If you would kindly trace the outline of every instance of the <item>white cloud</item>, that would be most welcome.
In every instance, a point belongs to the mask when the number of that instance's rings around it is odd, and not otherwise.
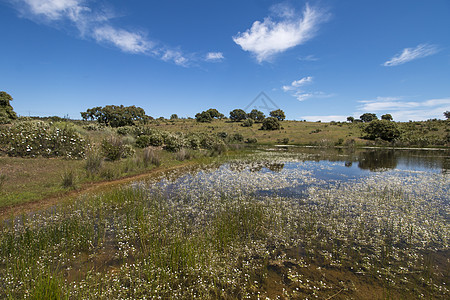
[[[134,54],[140,54],[152,56],[165,61],[170,61],[181,66],[188,66],[193,56],[187,57],[181,51],[162,45],[157,47],[155,42],[149,39],[141,32],[128,30],[113,25],[111,20],[114,16],[113,12],[97,10],[87,6],[88,1],[84,0],[13,0],[17,10],[25,17],[33,20],[44,21],[50,25],[68,21],[78,29],[79,33],[82,38],[92,39],[101,44],[103,43],[112,45],[124,52]]]
[[[151,47],[151,43],[142,35],[138,33],[134,33],[121,29],[112,28],[114,27],[107,25],[106,26],[95,28],[93,32],[93,37],[99,42],[105,42],[110,43],[122,50],[122,51],[132,53],[146,53]]]
[[[81,0],[23,0],[23,2],[27,4],[29,9],[31,13],[37,15],[41,15],[51,20],[56,20],[61,19],[65,17],[69,17],[73,21],[77,20],[80,14],[85,11],[89,11],[89,8],[83,6]]]
[[[205,60],[208,61],[216,62],[221,61],[224,59],[223,53],[221,52],[210,52],[206,54]]]
[[[450,98],[429,99],[422,101],[418,101],[404,100],[406,97],[378,97],[375,99],[358,101],[362,104],[358,107],[358,111],[354,114],[358,116],[366,112],[382,114],[389,113],[398,121],[419,120],[424,120],[432,118],[441,118],[444,111],[450,110]]]
[[[313,77],[309,76],[305,77],[304,77],[298,80],[293,81],[290,85],[286,85],[282,87],[283,91],[287,92],[288,91],[296,90],[301,87],[307,84],[312,83],[313,79]]]
[[[395,66],[403,64],[410,61],[428,56],[432,55],[440,51],[436,45],[425,44],[421,44],[414,48],[406,48],[399,54],[398,54],[383,64],[385,66]]]
[[[242,33],[240,32],[233,37],[233,41],[240,46],[244,51],[248,51],[254,54],[259,62],[266,61],[273,57],[275,54],[283,52],[291,48],[304,43],[312,38],[316,35],[320,23],[324,22],[328,19],[328,15],[324,13],[320,10],[306,5],[302,16],[298,16],[294,10],[282,5],[277,14],[281,19],[279,22],[275,21],[270,17],[266,17],[263,22],[255,21],[251,28]]]

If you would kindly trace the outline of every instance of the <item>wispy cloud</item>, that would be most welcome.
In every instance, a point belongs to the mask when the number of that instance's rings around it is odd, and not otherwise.
[[[222,52],[210,52],[206,54],[205,60],[208,61],[215,62],[219,62],[223,60],[224,58],[224,56]]]
[[[298,80],[294,80],[290,85],[286,85],[282,86],[282,90],[290,94],[294,97],[299,101],[304,101],[311,98],[327,98],[333,96],[333,94],[328,94],[323,92],[313,91],[305,91],[305,86],[312,84],[314,80],[312,76],[308,76],[302,78]]]
[[[395,66],[403,64],[411,61],[417,59],[432,55],[440,51],[436,45],[426,44],[421,44],[413,48],[405,48],[403,51],[384,63],[383,66]]]
[[[288,91],[296,90],[305,85],[313,82],[313,77],[309,76],[305,77],[304,77],[298,80],[293,81],[290,85],[286,85],[282,87],[283,91],[287,92]]]
[[[272,7],[272,12],[276,20],[271,17],[266,17],[263,22],[255,21],[251,28],[242,33],[240,32],[233,37],[233,41],[240,46],[244,51],[248,51],[254,54],[258,62],[268,61],[275,55],[302,44],[314,37],[319,29],[320,24],[328,20],[329,15],[318,8],[311,7],[307,4],[301,16],[293,9],[284,5],[279,5]]]
[[[358,107],[358,111],[355,115],[361,114],[365,112],[378,113],[380,114],[389,113],[398,121],[419,120],[425,120],[431,118],[441,118],[444,111],[450,110],[450,98],[446,98],[430,99],[422,101],[416,101],[406,100],[405,97],[378,97],[375,99],[358,101],[362,104]]]
[[[95,41],[100,44],[111,45],[126,53],[147,55],[153,57],[182,66],[189,66],[191,62],[196,60],[195,55],[191,54],[185,54],[181,51],[149,39],[144,32],[136,30],[130,30],[113,25],[113,19],[117,16],[110,10],[95,8],[93,2],[84,0],[10,0],[23,17],[52,26],[58,27],[62,24],[70,24],[76,28],[80,37],[86,39]]]
[[[93,37],[99,42],[105,42],[110,43],[120,49],[124,52],[135,53],[146,53],[152,48],[152,44],[142,35],[138,33],[128,31],[121,29],[117,29],[109,25],[104,25],[106,26],[95,28],[93,32]]]

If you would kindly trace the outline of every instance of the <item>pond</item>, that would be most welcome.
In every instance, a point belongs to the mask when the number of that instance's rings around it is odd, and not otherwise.
[[[419,299],[450,299],[450,255],[449,150],[430,151],[326,149],[280,147],[253,150],[246,154],[218,158],[216,163],[173,171],[102,194],[86,195],[72,202],[7,222],[0,227],[0,298],[40,298],[51,289],[55,297],[113,299]]]
[[[256,201],[263,204],[266,215],[281,216],[276,226],[278,232],[271,232],[271,239],[262,247],[275,249],[266,262],[267,272],[263,287],[268,296],[280,296],[282,291],[290,297],[317,297],[327,295],[328,288],[339,286],[343,297],[371,298],[375,294],[379,297],[406,297],[413,295],[419,298],[434,295],[448,295],[449,273],[449,205],[450,183],[448,171],[450,164],[450,152],[446,150],[431,151],[421,150],[360,150],[297,148],[276,148],[257,151],[246,157],[234,159],[207,169],[194,171],[180,176],[168,177],[148,187],[151,191],[161,193],[166,199],[182,199],[183,204],[197,224],[209,224],[210,219],[230,203],[224,204],[224,199],[237,199],[249,203]],[[364,276],[352,280],[351,287],[343,281],[353,276]],[[171,204],[180,210],[180,201],[176,200]],[[312,278],[322,278],[313,284],[306,284],[306,280],[314,282]],[[354,292],[366,289],[371,290],[369,294]],[[431,268],[436,272],[429,276]]]

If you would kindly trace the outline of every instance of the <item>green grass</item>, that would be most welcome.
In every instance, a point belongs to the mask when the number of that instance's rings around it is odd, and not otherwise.
[[[405,299],[420,295],[435,299],[444,299],[448,294],[445,256],[448,252],[448,227],[439,206],[429,200],[443,196],[442,180],[444,175],[429,176],[414,174],[407,178],[394,174],[385,179],[379,174],[347,184],[318,188],[306,199],[293,199],[276,196],[255,196],[241,188],[254,184],[257,189],[273,181],[266,173],[245,172],[233,174],[218,170],[217,180],[209,181],[208,172],[198,173],[201,180],[190,183],[182,175],[177,185],[171,185],[183,172],[165,174],[161,187],[151,185],[152,181],[95,195],[84,196],[73,202],[31,215],[26,215],[2,223],[0,233],[0,298],[113,299],[161,298],[166,299],[234,299],[282,296],[286,298],[328,298],[338,293],[345,298],[371,299],[375,297]],[[270,152],[269,157],[277,160]]]

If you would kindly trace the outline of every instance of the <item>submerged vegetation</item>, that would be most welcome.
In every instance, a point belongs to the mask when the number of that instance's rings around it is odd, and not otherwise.
[[[315,175],[316,170],[332,170],[334,163],[320,164],[308,161],[306,155],[258,152],[245,159],[237,159],[216,168],[193,171],[187,174],[181,171],[166,174],[162,180],[143,181],[105,194],[85,196],[70,204],[5,221],[0,229],[0,298],[35,298],[48,297],[76,299],[87,298],[104,299],[149,298],[177,299],[308,298],[328,299],[337,295],[342,298],[422,298],[445,299],[449,297],[449,260],[450,227],[448,221],[448,174],[423,171],[393,171],[373,173],[346,181],[321,179]]]

